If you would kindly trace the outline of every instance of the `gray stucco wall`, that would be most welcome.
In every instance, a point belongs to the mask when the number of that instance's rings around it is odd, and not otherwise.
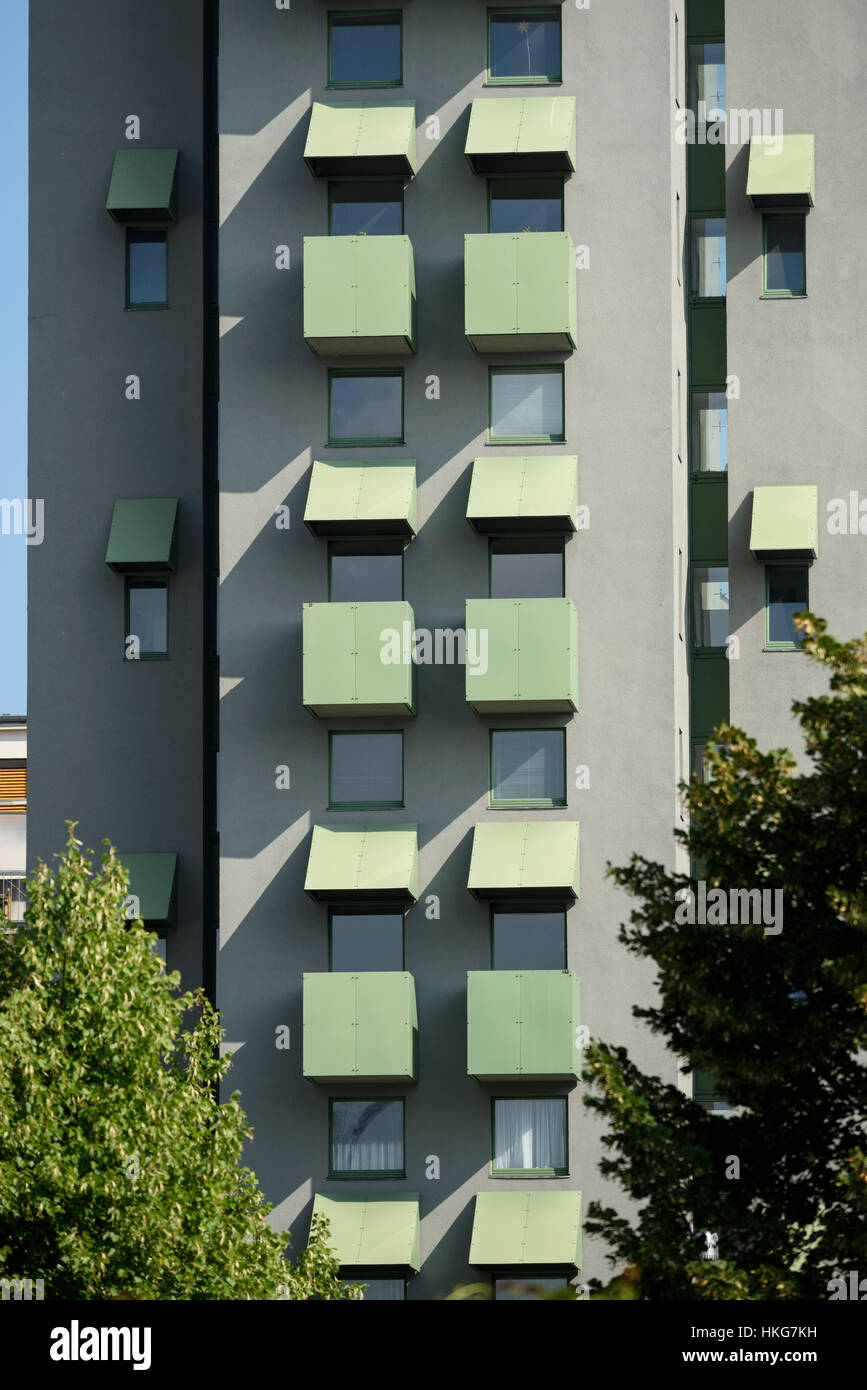
[[[49,0],[30,8],[30,497],[45,500],[45,543],[29,548],[29,779],[28,852],[31,866],[64,848],[66,817],[78,821],[78,836],[99,853],[104,836],[126,851],[175,851],[179,854],[178,927],[168,940],[168,968],[181,968],[185,987],[203,980],[202,585],[202,7],[177,5],[168,0],[86,0],[74,6]],[[125,313],[125,234],[104,208],[115,149],[137,147],[125,139],[125,116],[141,117],[141,147],[179,146],[179,222],[169,230],[169,310]],[[170,660],[124,662],[124,580],[105,566],[105,549],[116,497],[176,496],[180,499],[177,572],[170,580]],[[125,379],[131,373],[141,378],[141,400],[125,399]]]
[[[764,651],[764,568],[749,555],[751,490],[761,484],[818,484],[819,494],[819,555],[809,574],[809,600],[812,611],[827,618],[832,634],[846,640],[867,630],[867,535],[832,535],[827,532],[828,502],[857,491],[867,499],[864,441],[867,433],[867,401],[863,385],[867,352],[867,330],[862,307],[867,290],[860,232],[867,210],[867,151],[853,133],[856,86],[865,51],[863,3],[843,0],[829,8],[800,0],[765,0],[760,34],[755,23],[755,7],[746,0],[726,0],[727,105],[731,108],[782,108],[785,131],[816,134],[816,204],[807,217],[807,298],[762,300],[762,217],[746,200],[747,149],[727,150],[728,370],[740,377],[741,400],[731,402],[729,494],[732,631],[740,637],[740,658],[731,663],[731,716],[765,747],[801,745],[790,712],[791,701],[826,689],[826,676],[797,653]]]
[[[302,337],[302,237],[327,234],[327,184],[308,173],[302,158],[311,102],[325,97],[326,5],[299,0],[289,10],[228,0],[221,5],[221,420],[221,944],[217,991],[236,1058],[228,1083],[240,1089],[256,1135],[248,1157],[297,1248],[305,1241],[313,1192],[347,1189],[327,1181],[327,1097],[353,1091],[307,1083],[301,1075],[301,972],[327,970],[327,914],[302,893],[312,824],[376,819],[376,813],[327,813],[327,730],[356,724],[311,718],[301,704],[301,604],[327,597],[326,544],[309,536],[302,519],[312,459],[352,453],[326,447],[327,367],[360,364],[316,359]],[[581,820],[582,894],[568,921],[569,966],[580,976],[584,1016],[592,1034],[628,1046],[648,1068],[674,1081],[676,1064],[631,1016],[632,1004],[649,998],[651,979],[617,944],[616,932],[630,905],[605,879],[605,861],[624,863],[633,849],[672,862],[680,731],[689,740],[677,551],[685,551],[685,460],[677,461],[675,368],[683,362],[683,306],[674,275],[678,253],[675,189],[682,189],[682,153],[670,139],[674,99],[673,5],[616,1],[582,11],[564,3],[564,92],[578,95],[578,171],[566,184],[566,225],[576,243],[590,247],[590,268],[578,274],[580,348],[566,361],[567,443],[552,450],[578,454],[581,497],[592,523],[567,544],[566,590],[579,612],[581,709],[567,724],[569,809],[543,814]],[[418,291],[419,353],[406,363],[406,445],[389,452],[418,461],[420,529],[406,556],[406,592],[419,627],[460,626],[466,598],[487,595],[487,545],[466,526],[465,511],[472,459],[487,450],[487,360],[473,356],[463,337],[463,236],[485,230],[486,182],[469,171],[463,153],[470,101],[484,92],[485,6],[476,0],[405,4],[405,96],[417,100],[419,171],[406,196],[406,230],[413,243]],[[466,706],[459,668],[420,668],[417,719],[405,721],[406,808],[380,817],[419,823],[421,901],[406,920],[406,965],[415,978],[419,1004],[420,1080],[406,1095],[407,1181],[389,1185],[422,1193],[422,1269],[408,1297],[437,1298],[473,1275],[467,1266],[474,1193],[489,1187],[491,1091],[465,1075],[465,971],[489,965],[488,913],[465,890],[473,825],[487,818],[488,727],[512,721],[477,717]],[[581,1107],[579,1086],[570,1101],[570,1177],[551,1184],[621,1201],[598,1177],[599,1130]],[[587,1242],[584,1275],[604,1274],[603,1251]],[[441,899],[441,920],[427,921],[422,901],[430,893]],[[441,1159],[441,1180],[425,1181],[424,1160],[432,1153]],[[425,400],[424,382],[431,373],[441,378],[441,401]],[[573,768],[590,766],[591,788],[575,791]],[[286,501],[292,529],[276,530],[273,511]],[[292,1050],[275,1049],[275,1029],[290,1025]],[[275,269],[275,247],[291,248],[291,270]],[[275,789],[275,768],[291,768],[291,790]],[[428,142],[423,121],[436,113],[442,138]],[[515,724],[564,723],[558,716],[529,716]],[[395,727],[391,720],[358,722],[357,727]]]

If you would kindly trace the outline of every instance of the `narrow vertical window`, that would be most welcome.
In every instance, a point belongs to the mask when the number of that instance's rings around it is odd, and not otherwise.
[[[165,230],[148,230],[137,228],[128,228],[126,246],[127,255],[126,298],[127,307],[132,309],[163,308],[168,305],[167,278],[167,238]]]
[[[808,606],[808,569],[803,566],[767,566],[766,571],[766,632],[767,648],[774,650],[794,650],[801,647],[805,636],[795,626],[794,620],[795,614],[805,611]]]
[[[126,584],[125,644],[127,656],[136,659],[158,659],[168,657],[168,587],[165,581],[130,580]],[[135,638],[135,646],[130,644]]]
[[[800,216],[766,215],[763,219],[763,291],[767,297],[802,297],[806,295],[806,217]]]

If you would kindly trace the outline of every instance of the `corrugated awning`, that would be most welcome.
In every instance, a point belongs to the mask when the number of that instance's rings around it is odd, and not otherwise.
[[[576,529],[578,501],[578,456],[513,456],[509,457],[482,457],[474,460],[467,515],[470,525],[479,533],[536,531],[563,533]]]
[[[747,195],[754,208],[777,208],[812,207],[815,203],[815,136],[787,133],[767,141],[761,136],[751,138],[747,186]]]
[[[176,220],[178,149],[123,149],[116,152],[107,196],[106,207],[111,216],[119,223],[158,223]]]
[[[176,527],[179,500],[172,498],[147,498],[143,499],[120,499],[115,502],[105,562],[118,573],[167,572],[175,569]]]
[[[379,1268],[414,1273],[420,1269],[419,1193],[389,1193],[385,1194],[315,1194],[312,1215],[326,1217],[330,1225],[328,1241],[342,1268]]]
[[[130,853],[118,851],[118,858],[127,869],[130,877],[130,895],[138,900],[138,916],[147,924],[176,925],[176,881],[178,857],[176,853]]]
[[[417,825],[364,826],[314,826],[304,890],[316,901],[329,902],[393,901],[409,904],[418,898],[418,865]]]
[[[478,1268],[548,1267],[572,1271],[581,1266],[581,1191],[523,1191],[481,1192],[477,1194],[469,1259],[469,1263]]]
[[[314,461],[304,517],[305,523],[315,536],[363,535],[415,535],[417,526],[416,460],[395,459],[386,461]]]
[[[415,105],[413,101],[351,103],[317,102],[313,105],[304,154],[305,161],[314,175],[355,175],[364,174],[413,176],[416,169],[416,138]]]
[[[475,826],[468,884],[469,891],[482,900],[510,900],[549,898],[574,899],[579,895],[579,822],[559,820],[526,822],[485,822]]]
[[[757,560],[780,558],[815,559],[818,553],[818,487],[813,485],[783,486],[763,486],[754,488],[750,542],[750,549]]]
[[[572,172],[576,166],[576,98],[568,96],[477,98],[472,103],[465,153],[473,172],[488,174],[502,172]]]

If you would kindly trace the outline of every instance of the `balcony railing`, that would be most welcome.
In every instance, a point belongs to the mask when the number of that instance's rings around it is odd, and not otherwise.
[[[16,872],[0,870],[0,918],[15,922],[22,921],[26,904],[25,889],[26,878],[24,874]]]

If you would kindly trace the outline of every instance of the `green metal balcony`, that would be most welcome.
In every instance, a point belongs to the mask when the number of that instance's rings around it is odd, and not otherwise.
[[[303,975],[303,1077],[319,1082],[414,1082],[417,1076],[417,1014],[414,978],[406,972],[374,972],[356,973],[334,972]]]
[[[415,352],[416,295],[413,250],[408,236],[330,237],[304,237],[304,336],[312,351],[319,355],[407,355]]]
[[[414,613],[409,603],[403,601],[355,603],[309,603],[304,605],[302,635],[303,704],[316,716],[332,718],[415,714],[415,665],[411,659]]]
[[[477,660],[472,664],[468,656],[465,681],[467,702],[477,713],[570,712],[578,709],[578,619],[572,600],[561,598],[467,600],[466,611],[467,649]]]
[[[571,971],[544,970],[536,971],[470,971],[467,978],[467,1074],[481,1081],[534,1080],[543,1081],[570,1080],[578,1078],[580,1057],[576,1031],[580,1023],[579,980]]]
[[[529,232],[514,234],[500,233],[470,234],[465,237],[465,334],[474,351],[487,353],[571,351],[577,346],[577,310],[575,250],[568,232]]]

